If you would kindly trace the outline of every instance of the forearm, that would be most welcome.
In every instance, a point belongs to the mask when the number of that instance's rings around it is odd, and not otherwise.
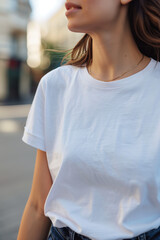
[[[49,218],[39,211],[33,206],[27,202],[27,203],[24,210],[21,222],[19,229],[17,240],[46,240],[48,235],[51,224],[51,222]]]

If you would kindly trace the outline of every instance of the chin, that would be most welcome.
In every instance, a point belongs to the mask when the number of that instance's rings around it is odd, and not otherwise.
[[[76,32],[83,33],[83,30],[79,27],[75,25],[77,24],[74,24],[68,23],[68,29],[72,32]]]
[[[67,26],[69,31],[73,32],[82,33],[87,33],[87,30],[85,29],[81,26],[75,23],[71,23],[71,21],[69,21]]]

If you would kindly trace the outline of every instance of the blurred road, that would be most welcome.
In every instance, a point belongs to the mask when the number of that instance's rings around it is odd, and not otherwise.
[[[28,198],[31,186],[35,162],[36,150],[22,142],[23,131],[30,105],[21,105],[17,106],[0,106],[0,240],[17,240],[17,234],[20,222],[25,205]]]

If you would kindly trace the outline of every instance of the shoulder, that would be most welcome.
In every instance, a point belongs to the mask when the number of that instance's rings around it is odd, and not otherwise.
[[[154,77],[160,81],[160,62],[156,62],[158,61],[152,59],[153,65],[153,77]]]
[[[160,98],[160,62],[155,61],[157,60],[152,59],[152,62],[150,66],[151,66],[149,70],[150,70],[150,74],[148,74],[148,77],[149,81],[147,85],[148,87],[148,92],[152,98],[153,98],[158,102]]]
[[[79,67],[78,67],[71,65],[62,65],[50,71],[41,78],[40,83],[45,89],[48,88],[53,88],[51,87],[58,88],[64,88],[68,86],[72,80],[72,78],[77,71],[78,71]]]

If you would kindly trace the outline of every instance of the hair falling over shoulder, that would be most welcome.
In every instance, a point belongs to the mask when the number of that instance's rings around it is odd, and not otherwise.
[[[131,30],[136,43],[139,49],[143,54],[156,60],[160,62],[160,0],[134,0],[129,3],[128,15],[131,29]],[[83,65],[89,66],[92,60],[92,38],[86,33],[79,42],[75,46],[70,52],[63,57],[62,62],[70,55],[70,59],[63,65],[72,65],[80,67]]]
[[[154,59],[158,61],[160,61],[160,0],[135,0],[130,3],[129,8],[129,13],[128,11],[131,30],[138,47],[143,54]]]

